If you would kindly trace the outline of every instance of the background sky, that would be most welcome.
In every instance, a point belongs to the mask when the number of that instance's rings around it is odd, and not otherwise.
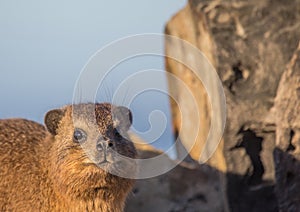
[[[163,33],[166,22],[185,5],[186,1],[174,0],[165,1],[157,0],[146,1],[136,0],[115,2],[106,0],[78,1],[71,0],[61,1],[45,1],[29,0],[25,1],[7,0],[0,0],[0,118],[22,117],[42,123],[44,115],[47,111],[72,102],[73,90],[80,72],[90,57],[99,49],[111,42],[126,36],[143,33]],[[152,145],[165,150],[172,144],[171,128],[168,97],[158,93],[146,93],[135,100],[130,108],[134,117],[134,128],[142,132],[149,129],[148,115],[154,110],[161,110],[168,117],[168,126],[161,138]],[[163,58],[144,58],[121,66],[125,75],[141,69],[164,69],[164,63]],[[108,84],[109,89],[115,88],[111,79]],[[101,99],[101,91],[98,98]]]

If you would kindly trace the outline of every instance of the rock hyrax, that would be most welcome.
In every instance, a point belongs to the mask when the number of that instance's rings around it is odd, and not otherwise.
[[[131,112],[127,108],[114,106],[108,103],[95,104],[80,104],[49,111],[45,116],[45,122],[46,128],[37,123],[22,119],[14,119],[0,120],[0,211],[7,211],[122,211],[127,195],[131,191],[134,181],[110,173],[123,174],[130,171],[131,176],[136,170],[136,165],[121,158],[136,158],[136,151],[132,142],[128,139],[127,132],[132,122]],[[93,111],[93,116],[89,113]]]

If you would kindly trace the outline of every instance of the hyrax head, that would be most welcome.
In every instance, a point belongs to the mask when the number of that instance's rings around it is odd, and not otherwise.
[[[98,179],[111,174],[127,178],[132,178],[136,170],[134,159],[136,156],[136,151],[134,145],[129,139],[127,132],[132,124],[132,115],[129,109],[112,105],[108,103],[102,103],[100,104],[80,104],[64,107],[66,108],[52,110],[47,113],[45,117],[45,124],[47,129],[54,138],[51,155],[54,167],[56,167],[56,173],[52,174],[65,178],[60,175],[65,175],[71,181],[83,181],[90,180],[90,182],[84,182],[93,187],[98,187],[109,182],[103,182],[98,185],[97,182],[92,182]],[[106,181],[110,178],[105,177]]]

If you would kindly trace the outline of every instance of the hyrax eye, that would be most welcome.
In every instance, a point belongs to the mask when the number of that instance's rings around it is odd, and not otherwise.
[[[87,138],[87,134],[81,129],[75,129],[74,131],[73,138],[74,142],[79,143],[80,143],[84,142]]]

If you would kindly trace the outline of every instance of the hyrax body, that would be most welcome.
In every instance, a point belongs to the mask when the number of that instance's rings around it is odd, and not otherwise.
[[[132,188],[134,181],[123,177],[128,173],[132,175],[137,170],[133,160],[137,155],[133,143],[128,139],[127,132],[132,122],[131,113],[126,107],[117,107],[107,103],[101,104],[80,104],[50,111],[45,116],[45,127],[37,123],[22,119],[14,119],[0,120],[0,211],[7,211],[114,211],[118,212],[123,210],[126,197]],[[123,159],[128,157],[128,161]]]

